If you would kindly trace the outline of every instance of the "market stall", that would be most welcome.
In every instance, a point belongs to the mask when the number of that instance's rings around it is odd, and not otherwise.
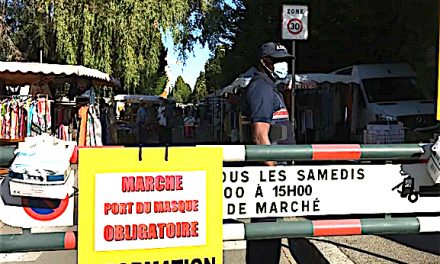
[[[120,82],[116,79],[105,73],[82,66],[24,62],[0,62],[0,140],[3,144],[21,142],[26,137],[47,133],[56,136],[61,139],[77,141],[79,145],[102,145],[99,128],[99,108],[95,99],[95,88],[110,89],[120,87]],[[92,126],[89,130],[87,124]]]
[[[140,107],[145,109],[146,116],[141,118],[144,124],[145,139],[143,143],[157,143],[158,138],[157,131],[157,110],[160,105],[164,105],[169,99],[160,96],[119,94],[114,97],[116,103],[115,106],[117,129],[118,144],[139,144],[138,129],[137,123],[140,121],[137,115]]]
[[[0,207],[3,216],[2,221],[8,225],[30,228],[45,226],[70,226],[74,224],[73,209],[77,183],[77,168],[75,164],[76,146],[100,146],[111,141],[110,125],[115,123],[108,105],[105,100],[97,100],[97,94],[104,90],[120,88],[119,81],[100,71],[80,66],[21,62],[0,62],[0,187],[2,196]],[[15,156],[14,161],[9,157]]]

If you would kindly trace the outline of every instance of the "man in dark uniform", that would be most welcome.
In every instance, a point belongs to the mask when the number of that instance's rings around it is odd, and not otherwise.
[[[258,145],[283,144],[295,144],[293,130],[282,94],[277,87],[275,81],[286,79],[288,71],[288,60],[292,60],[293,56],[289,54],[284,46],[273,42],[269,42],[264,44],[260,47],[258,69],[247,88],[246,97],[246,105],[245,114],[251,120],[252,142]],[[266,240],[248,240],[247,245],[247,249],[246,260],[248,264],[265,263],[263,264],[279,263],[281,247],[281,239],[268,239]],[[270,137],[270,130],[277,127],[286,132],[284,138],[276,140]],[[251,222],[275,222],[276,218],[263,218],[261,219],[252,219]],[[269,166],[276,166],[276,161],[266,161],[265,164]]]

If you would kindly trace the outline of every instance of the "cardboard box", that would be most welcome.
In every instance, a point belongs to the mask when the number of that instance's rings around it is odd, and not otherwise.
[[[43,184],[35,182],[25,181],[19,181],[11,179],[9,182],[10,191],[10,195],[15,196],[23,196],[43,198],[63,199],[67,196],[65,195],[73,190],[68,189],[71,188],[71,184],[68,184],[70,177],[74,177],[75,171],[70,169],[68,177],[66,177],[64,182],[53,184],[46,184],[48,183]]]

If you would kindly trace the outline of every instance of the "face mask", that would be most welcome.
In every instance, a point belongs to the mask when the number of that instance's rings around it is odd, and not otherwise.
[[[275,79],[280,80],[284,79],[287,77],[288,71],[288,63],[286,62],[278,62],[273,65],[274,67],[274,71],[273,69],[272,75]]]

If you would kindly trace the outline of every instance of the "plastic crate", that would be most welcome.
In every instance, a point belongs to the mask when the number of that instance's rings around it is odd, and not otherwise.
[[[363,139],[363,143],[368,144],[380,144],[403,143],[405,140],[405,132],[401,123],[397,124],[389,125],[377,125],[375,124],[371,125],[367,125],[367,129],[364,130]]]

